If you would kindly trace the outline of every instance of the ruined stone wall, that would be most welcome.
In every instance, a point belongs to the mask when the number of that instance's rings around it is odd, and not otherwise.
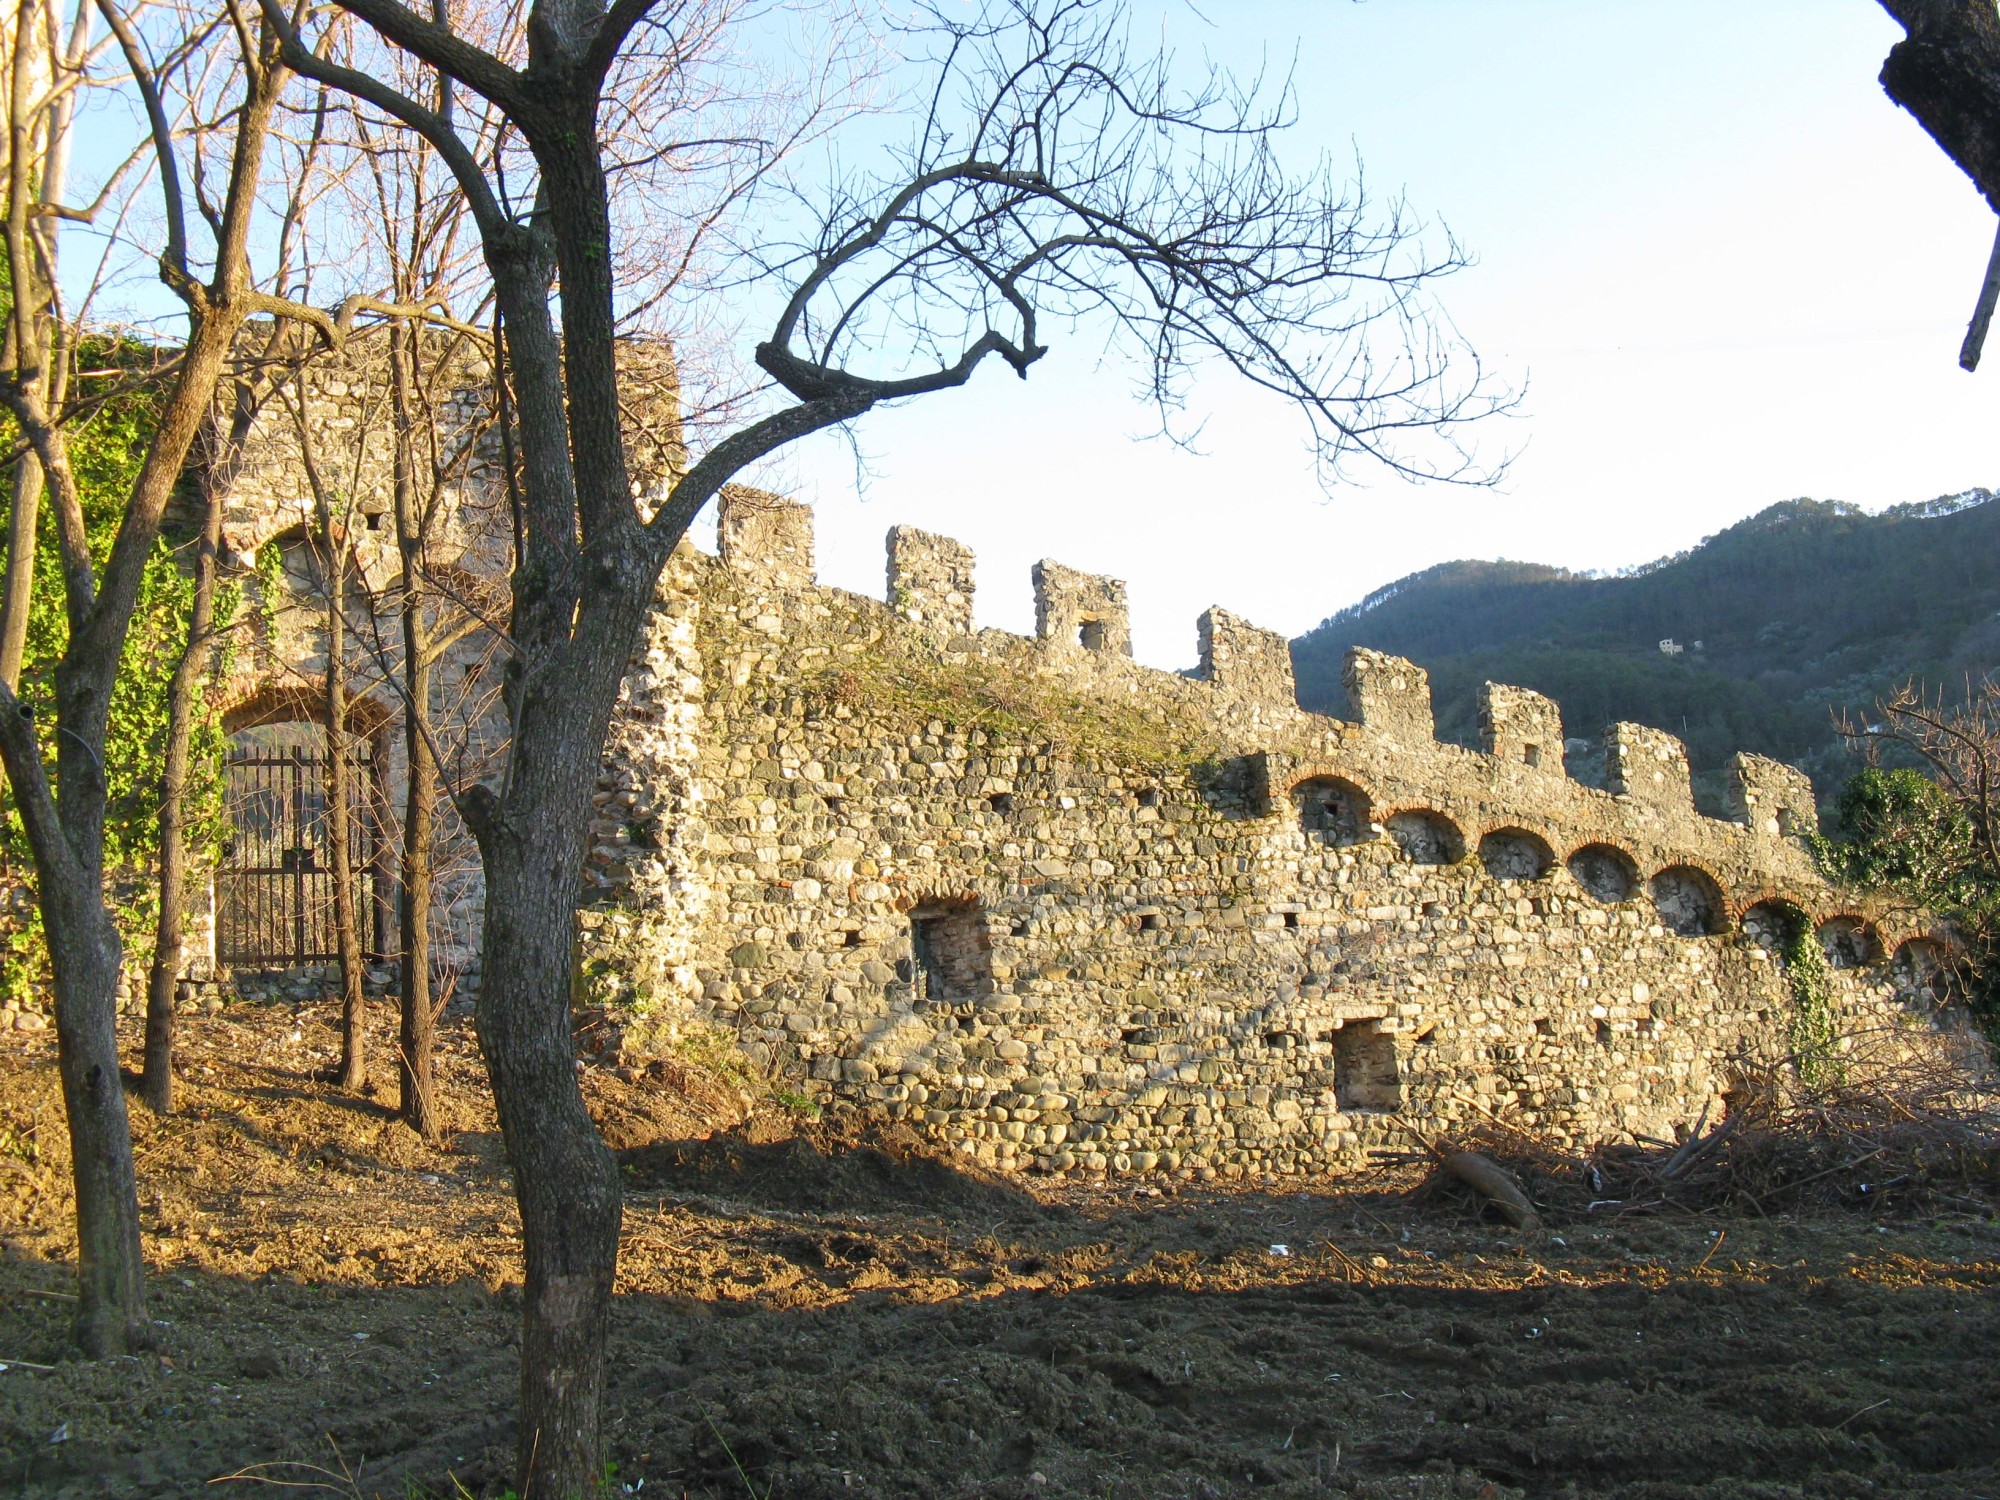
[[[1537,694],[1493,684],[1483,700],[1484,752],[1436,742],[1425,674],[1411,663],[1363,651],[1348,666],[1352,724],[1298,710],[1284,640],[1216,609],[1202,617],[1199,666],[1184,677],[1136,666],[1127,654],[1123,585],[1045,563],[1036,568],[1038,638],[971,630],[972,558],[959,544],[903,529],[891,534],[888,603],[810,583],[810,512],[755,497],[754,514],[722,517],[727,565],[682,549],[627,687],[599,800],[581,967],[594,998],[632,1013],[637,1033],[716,1024],[793,1086],[888,1112],[1003,1168],[1294,1171],[1348,1163],[1370,1147],[1409,1144],[1399,1121],[1431,1128],[1493,1114],[1576,1141],[1687,1124],[1726,1087],[1733,1059],[1784,1055],[1790,992],[1766,934],[1744,916],[1793,903],[1828,934],[1840,1025],[1851,1037],[1916,1037],[1936,1019],[1915,935],[1821,880],[1793,835],[1811,826],[1811,793],[1799,773],[1751,756],[1737,760],[1737,823],[1697,815],[1679,743],[1640,725],[1606,731],[1612,793],[1569,780],[1559,708]]]

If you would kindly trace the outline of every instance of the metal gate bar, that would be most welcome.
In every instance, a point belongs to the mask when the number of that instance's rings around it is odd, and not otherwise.
[[[217,960],[230,966],[277,967],[332,962],[338,957],[325,750],[237,749],[225,757],[226,803],[232,834],[216,871]],[[380,958],[384,949],[381,853],[365,790],[350,815],[350,855],[355,878],[355,908],[361,946],[369,959]],[[372,757],[365,745],[348,751],[353,783],[365,788],[372,784]]]

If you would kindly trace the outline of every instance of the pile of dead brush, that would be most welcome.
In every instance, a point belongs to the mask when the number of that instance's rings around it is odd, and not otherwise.
[[[1738,1069],[1718,1122],[1707,1113],[1672,1142],[1640,1135],[1579,1154],[1497,1119],[1428,1146],[1439,1164],[1418,1193],[1463,1195],[1467,1186],[1511,1221],[1521,1222],[1506,1202],[1464,1168],[1467,1154],[1481,1158],[1513,1180],[1541,1217],[1572,1220],[1663,1214],[1863,1212],[1872,1215],[2000,1210],[2000,1114],[1991,1095],[1969,1091],[1963,1072],[1914,1064],[1808,1088],[1786,1067]]]

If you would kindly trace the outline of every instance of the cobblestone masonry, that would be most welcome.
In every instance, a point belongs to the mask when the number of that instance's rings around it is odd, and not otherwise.
[[[579,968],[592,999],[633,1014],[635,1039],[713,1023],[796,1087],[887,1112],[1003,1169],[1293,1171],[1349,1163],[1367,1148],[1410,1143],[1398,1120],[1436,1127],[1492,1112],[1576,1141],[1687,1124],[1725,1088],[1732,1059],[1782,1056],[1791,994],[1759,916],[1791,903],[1822,929],[1843,1030],[1914,1041],[1936,1021],[1921,936],[1821,880],[1793,836],[1814,826],[1811,786],[1797,771],[1754,756],[1736,758],[1734,822],[1697,814],[1680,743],[1641,725],[1606,730],[1610,792],[1568,779],[1558,705],[1512,686],[1485,688],[1482,752],[1436,742],[1426,674],[1409,661],[1356,650],[1346,669],[1351,724],[1297,709],[1286,641],[1216,608],[1199,622],[1200,667],[1181,677],[1130,661],[1123,584],[1045,563],[1035,568],[1038,638],[971,630],[972,557],[960,544],[902,527],[891,533],[888,603],[813,584],[810,511],[746,493],[725,506],[722,562],[682,549],[626,688],[599,805]]]
[[[679,552],[630,670],[599,790],[579,943],[580,1000],[617,1009],[635,1048],[695,1026],[717,1026],[792,1087],[886,1111],[1007,1169],[1291,1171],[1349,1162],[1371,1146],[1408,1144],[1397,1122],[1439,1125],[1493,1112],[1571,1139],[1671,1130],[1718,1096],[1737,1057],[1782,1055],[1791,1001],[1774,949],[1787,905],[1816,923],[1831,958],[1839,1019],[1846,1032],[1914,1043],[1938,1017],[1923,934],[1820,880],[1795,836],[1815,826],[1810,784],[1788,766],[1739,755],[1728,822],[1697,814],[1680,743],[1645,726],[1612,725],[1602,744],[1608,791],[1569,778],[1559,706],[1532,691],[1489,683],[1480,702],[1483,751],[1436,742],[1427,676],[1412,662],[1358,650],[1346,665],[1351,723],[1298,709],[1287,642],[1217,607],[1197,622],[1198,667],[1178,676],[1132,662],[1124,584],[1045,561],[1035,566],[1036,638],[973,628],[973,554],[956,541],[902,526],[889,533],[886,602],[815,584],[811,511],[775,495],[732,488],[719,521],[720,559]],[[309,618],[273,614],[228,690],[232,726],[313,715],[325,642]],[[380,383],[337,366],[322,372],[311,403],[324,446],[370,444],[358,477],[361,576],[380,589],[393,567],[374,438]],[[275,428],[244,470],[228,519],[236,555],[278,544],[307,514],[296,454]],[[506,552],[478,461],[471,464],[443,549],[468,578],[497,577]],[[393,697],[362,670],[354,718],[395,778]],[[449,414],[455,432],[480,426],[477,367]],[[453,900],[477,902],[476,869]],[[42,1025],[31,1009],[0,1023]]]

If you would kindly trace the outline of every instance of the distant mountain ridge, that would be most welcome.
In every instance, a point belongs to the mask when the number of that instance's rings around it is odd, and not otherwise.
[[[1413,658],[1431,673],[1441,737],[1471,744],[1476,736],[1476,692],[1484,679],[1534,688],[1561,702],[1568,735],[1593,738],[1607,722],[1630,720],[1669,729],[1686,739],[1704,801],[1711,801],[1728,756],[1742,748],[1804,766],[1827,796],[1853,767],[1830,727],[1834,711],[1863,708],[1912,675],[1946,687],[2000,668],[2000,502],[1983,488],[1872,513],[1847,503],[1797,499],[1781,502],[1673,556],[1610,576],[1506,560],[1446,562],[1398,579],[1292,642],[1301,703],[1310,708],[1345,713],[1340,668],[1348,647],[1362,645]]]

